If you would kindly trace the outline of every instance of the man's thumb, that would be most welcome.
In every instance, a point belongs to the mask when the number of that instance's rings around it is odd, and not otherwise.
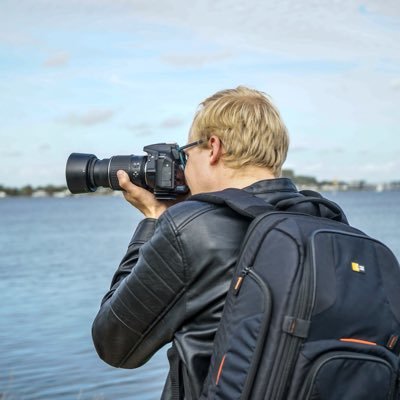
[[[122,170],[118,170],[117,173],[117,175],[120,187],[125,189],[127,184],[130,182],[128,174],[124,171]]]

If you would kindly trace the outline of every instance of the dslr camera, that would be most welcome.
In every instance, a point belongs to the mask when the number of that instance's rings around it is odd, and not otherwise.
[[[148,154],[143,156],[131,155],[117,155],[107,159],[98,159],[94,154],[72,153],[67,160],[66,169],[66,179],[68,188],[72,194],[94,192],[99,186],[110,188],[114,190],[122,190],[118,183],[117,170],[124,170],[129,176],[131,182],[153,193],[158,200],[170,200],[189,191],[185,181],[183,170],[185,165],[185,154],[177,144],[159,143],[146,146],[142,150]]]

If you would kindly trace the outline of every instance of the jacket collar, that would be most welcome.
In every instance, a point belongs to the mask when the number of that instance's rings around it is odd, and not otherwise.
[[[289,192],[298,193],[297,189],[293,182],[288,178],[278,178],[274,179],[269,179],[263,180],[256,182],[249,186],[244,188],[244,190],[255,195],[273,192]]]
[[[301,195],[294,184],[291,179],[287,178],[278,178],[274,179],[269,179],[263,180],[256,182],[249,186],[244,188],[243,190],[256,196],[273,205],[277,204],[281,200],[299,196]]]

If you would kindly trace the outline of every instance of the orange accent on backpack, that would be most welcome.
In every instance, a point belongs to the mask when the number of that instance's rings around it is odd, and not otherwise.
[[[222,371],[225,360],[226,355],[224,355],[220,363],[216,380],[216,384],[217,386],[222,372]]]
[[[377,344],[373,342],[358,339],[346,338],[341,338],[340,341],[345,342],[352,342],[356,343],[369,345],[376,346]]]

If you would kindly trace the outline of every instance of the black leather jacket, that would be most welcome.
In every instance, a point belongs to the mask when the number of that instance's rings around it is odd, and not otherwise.
[[[99,312],[93,324],[93,338],[99,357],[115,367],[134,368],[141,366],[158,350],[167,343],[172,341],[173,345],[168,358],[178,360],[180,390],[184,389],[184,399],[198,399],[208,369],[213,340],[219,321],[240,247],[250,221],[228,208],[197,201],[185,201],[168,209],[159,220],[145,219],[139,225],[129,245],[127,252],[113,278],[110,291],[105,295]],[[301,195],[288,178],[260,181],[244,189],[272,204],[282,199]],[[171,399],[171,375],[171,370],[163,392],[162,399]]]

